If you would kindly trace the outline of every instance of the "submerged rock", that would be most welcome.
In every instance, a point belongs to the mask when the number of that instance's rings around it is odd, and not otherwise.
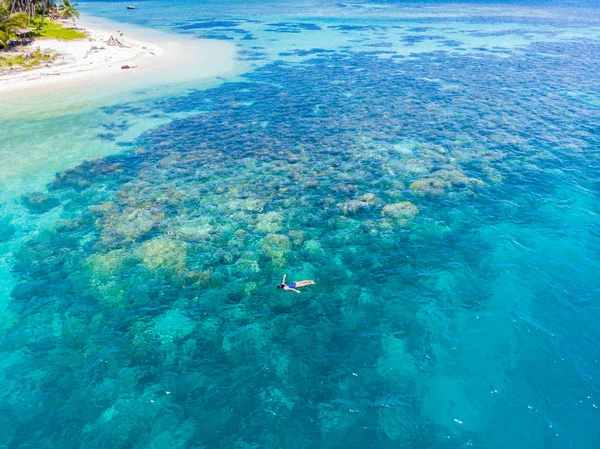
[[[391,440],[399,442],[410,442],[415,436],[418,426],[415,425],[414,416],[415,410],[411,408],[404,398],[397,400],[387,400],[381,401],[381,407],[378,413],[378,422],[388,438]]]
[[[369,202],[358,200],[351,200],[337,205],[342,210],[344,214],[354,214],[362,210],[366,210],[370,208],[371,204]]]
[[[283,216],[276,212],[269,212],[267,213],[258,215],[258,219],[256,229],[263,232],[272,233],[279,231],[281,229],[283,221]]]
[[[86,264],[88,268],[98,280],[107,280],[109,277],[113,276],[122,265],[125,254],[124,250],[114,250],[104,254],[94,254],[88,257],[86,261]]]
[[[303,248],[306,251],[310,254],[314,256],[317,256],[324,255],[324,251],[322,248],[322,246],[318,241],[314,240],[309,240],[304,243]]]
[[[480,187],[486,185],[481,179],[466,176],[462,171],[450,165],[449,168],[446,168],[432,172],[431,176],[419,179],[410,184],[410,189],[416,194],[422,196],[440,196],[454,189],[462,189]]]
[[[427,195],[436,196],[442,196],[445,192],[451,185],[450,183],[442,179],[436,178],[423,178],[415,181],[410,185],[410,190],[418,195],[423,196]]]
[[[223,351],[227,353],[232,360],[242,360],[257,357],[267,347],[272,344],[271,337],[271,329],[268,329],[259,323],[252,323],[236,329],[223,337],[222,346]],[[238,313],[239,319],[247,318],[249,314],[247,308],[237,306]]]
[[[419,142],[414,140],[406,139],[391,145],[392,150],[398,153],[405,154],[412,154],[419,144]]]
[[[99,300],[112,306],[120,306],[124,298],[125,292],[119,275],[119,271],[123,265],[126,254],[123,250],[114,250],[104,254],[93,254],[86,259],[86,263],[87,273],[89,277],[90,288],[93,295]]]
[[[164,237],[158,237],[145,242],[138,248],[137,254],[142,260],[147,269],[154,270],[161,269],[171,271],[180,271],[185,267],[187,254],[188,245],[184,242]]]
[[[262,212],[265,205],[265,201],[260,199],[254,198],[249,198],[249,199],[242,200],[241,205],[244,210],[251,211]]]
[[[419,209],[413,203],[409,202],[400,202],[385,206],[382,210],[382,216],[395,220],[399,224],[403,225],[407,223],[411,220],[419,213]]]
[[[11,220],[7,218],[5,219],[0,219],[0,243],[8,241],[15,233],[16,231],[16,227],[11,224]]]
[[[155,225],[164,219],[164,212],[154,208],[127,208],[120,213],[116,213],[108,215],[103,219],[102,234],[103,240],[111,240],[117,238],[121,238],[127,240],[135,240],[151,230]]]
[[[359,197],[359,200],[365,202],[370,205],[375,205],[377,202],[377,198],[375,194],[371,193],[367,193],[362,195]]]
[[[294,245],[301,245],[304,241],[305,235],[304,231],[298,230],[293,230],[289,232],[290,239],[291,238]]]
[[[282,264],[284,258],[286,254],[290,252],[292,245],[292,243],[288,236],[277,234],[268,234],[264,239],[261,247],[264,253],[269,257],[276,263]]]
[[[417,363],[414,358],[408,351],[406,345],[406,341],[393,335],[384,335],[382,338],[382,345],[383,355],[377,360],[377,372],[384,377],[393,380],[396,388],[403,392],[408,392],[413,385],[416,379],[418,371]]]
[[[236,268],[243,273],[259,273],[260,269],[258,262],[259,256],[258,258],[258,253],[248,253],[239,258],[235,264]]]
[[[294,405],[294,401],[289,398],[280,390],[276,388],[272,387],[268,387],[259,392],[259,397],[262,402],[264,409],[269,412],[275,414],[279,414],[286,411],[291,411]]]
[[[210,283],[214,270],[210,268],[202,271],[194,270],[185,270],[179,276],[188,286],[203,287]]]
[[[151,332],[163,343],[169,343],[176,339],[180,339],[191,334],[195,327],[195,322],[184,314],[178,309],[172,309],[161,315],[154,320],[154,325]]]
[[[430,172],[434,164],[430,161],[414,157],[406,157],[401,160],[401,168],[405,175],[420,175],[425,174]]]
[[[169,225],[167,232],[168,236],[173,238],[180,239],[190,242],[198,242],[210,238],[215,232],[213,226],[203,221],[190,221],[188,222],[177,222]]]
[[[22,202],[31,212],[38,213],[44,213],[56,207],[60,204],[60,201],[56,198],[50,196],[46,193],[40,192],[35,192],[22,196]]]

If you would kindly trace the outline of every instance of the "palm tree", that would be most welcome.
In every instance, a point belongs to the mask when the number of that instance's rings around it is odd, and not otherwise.
[[[42,6],[42,15],[40,23],[37,29],[40,30],[42,29],[44,20],[46,13],[47,7],[51,7],[50,8],[51,11],[54,4],[54,0],[41,0]]]
[[[60,14],[60,18],[70,18],[74,21],[79,18],[80,14],[75,7],[79,5],[77,3],[73,3],[69,0],[63,0],[59,8]]]
[[[7,48],[10,41],[10,37],[14,34],[17,29],[25,26],[27,22],[27,14],[20,12],[11,12],[11,7],[8,1],[3,1],[0,4],[0,48]]]
[[[4,49],[8,48],[8,46],[10,39],[8,34],[0,30],[0,49]]]

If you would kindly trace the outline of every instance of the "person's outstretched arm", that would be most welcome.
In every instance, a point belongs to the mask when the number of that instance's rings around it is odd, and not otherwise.
[[[282,284],[285,284],[286,275],[285,273],[282,280]]]

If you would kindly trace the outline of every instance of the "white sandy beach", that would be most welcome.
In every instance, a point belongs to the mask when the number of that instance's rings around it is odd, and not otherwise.
[[[90,99],[118,95],[123,92],[155,86],[209,80],[221,76],[229,76],[240,68],[236,65],[236,50],[233,44],[226,41],[194,39],[167,33],[130,26],[86,16],[77,25],[90,35],[87,39],[72,41],[63,41],[52,39],[37,39],[30,47],[32,51],[37,47],[59,53],[55,61],[46,65],[30,70],[0,75],[0,95],[2,101],[16,105],[19,110],[30,109],[35,102],[38,92],[47,97],[61,98],[60,105],[65,106],[63,99],[68,96],[72,103],[89,103]],[[107,45],[111,36],[120,41],[124,47]],[[122,69],[126,64],[132,68]],[[26,109],[24,103],[29,103]]]
[[[58,53],[56,60],[52,62],[31,70],[8,73],[0,76],[0,92],[7,91],[13,92],[42,85],[47,86],[84,78],[96,78],[108,74],[119,74],[124,71],[121,67],[126,65],[139,68],[144,67],[144,60],[149,58],[163,55],[164,50],[156,44],[144,42],[134,39],[117,30],[104,30],[87,27],[79,27],[89,35],[88,39],[65,41],[53,39],[39,39],[30,45],[31,50],[38,48],[44,52],[49,51]],[[112,37],[119,41],[123,46],[107,44]]]

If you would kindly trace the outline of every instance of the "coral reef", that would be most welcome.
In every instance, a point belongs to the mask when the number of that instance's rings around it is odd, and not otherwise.
[[[124,145],[121,153],[93,160],[58,174],[46,191],[22,196],[15,206],[35,216],[31,233],[13,211],[2,209],[0,240],[12,262],[10,300],[1,330],[0,349],[7,356],[0,377],[7,385],[0,428],[9,447],[286,447],[485,447],[490,441],[474,438],[481,428],[501,439],[507,432],[489,430],[481,409],[522,407],[522,397],[492,396],[486,377],[506,386],[505,372],[518,372],[522,362],[503,342],[517,340],[507,331],[525,325],[502,320],[487,336],[503,341],[487,348],[494,358],[476,371],[464,346],[473,339],[467,330],[495,300],[494,283],[507,284],[512,296],[516,278],[501,278],[526,267],[507,263],[511,248],[534,240],[528,232],[542,222],[554,238],[565,227],[536,200],[546,192],[570,189],[569,169],[584,166],[588,192],[597,187],[597,105],[556,92],[583,90],[582,75],[600,72],[597,42],[536,44],[507,57],[436,50],[406,55],[381,53],[397,47],[362,46],[385,43],[383,25],[363,21],[347,24],[322,18],[318,23],[247,23],[242,21],[181,20],[202,35],[240,31],[242,26],[268,28],[271,35],[320,32],[329,25],[343,42],[358,32],[362,51],[350,46],[339,51],[297,49],[232,81],[181,95],[101,108],[108,125],[138,116],[171,115],[173,119]],[[526,309],[543,292],[559,305],[565,291],[582,292],[558,275],[523,293]],[[284,273],[290,282],[313,278],[317,284],[298,295],[275,290]],[[569,227],[596,217],[593,200]],[[448,366],[478,388],[473,393],[443,368]],[[267,58],[265,48],[245,48],[244,57]],[[503,221],[523,231],[514,239],[508,238]],[[415,45],[428,31],[410,31]],[[576,257],[594,257],[594,251],[585,247]],[[578,56],[563,64],[566,51]],[[560,201],[559,207],[572,207],[577,202]],[[532,332],[525,341],[546,338]],[[504,319],[514,317],[499,304]],[[590,306],[573,302],[572,311]],[[437,37],[432,45],[452,44]]]
[[[137,253],[146,267],[151,270],[156,270],[161,269],[173,273],[180,271],[186,266],[187,247],[187,243],[164,237],[158,237],[151,240],[144,242],[139,248]]]
[[[419,213],[419,209],[411,202],[401,202],[387,205],[383,208],[381,213],[383,217],[392,219],[396,222],[401,225],[405,225],[411,220]]]

